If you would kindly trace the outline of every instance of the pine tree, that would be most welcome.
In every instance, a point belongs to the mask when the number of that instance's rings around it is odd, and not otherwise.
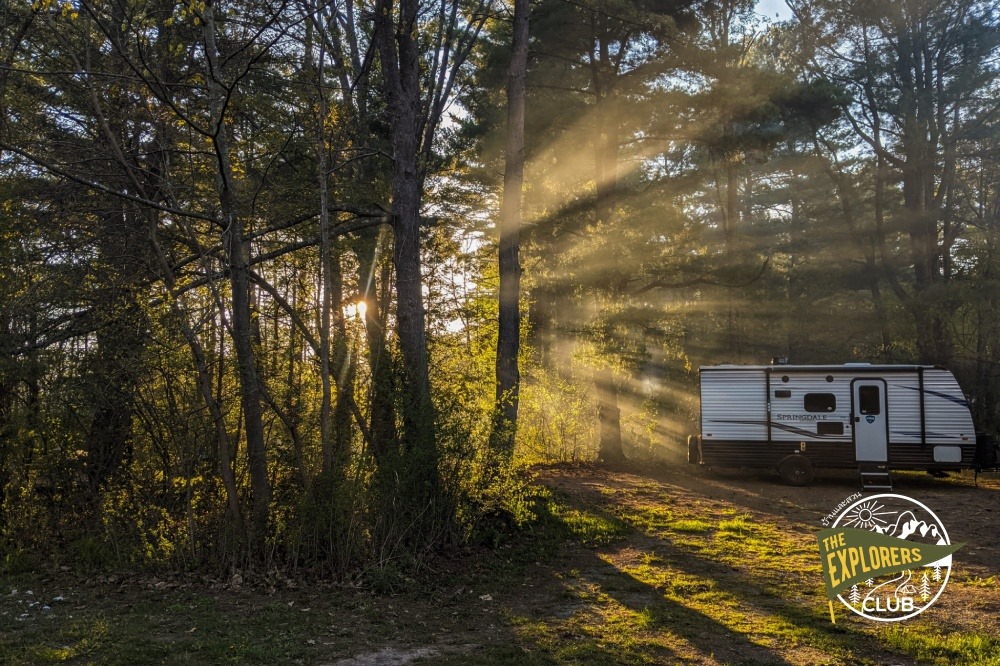
[[[927,601],[930,596],[930,588],[928,576],[925,571],[921,581],[920,592],[922,600]]]
[[[860,600],[860,593],[856,584],[852,585],[849,596],[851,603],[856,605]]]

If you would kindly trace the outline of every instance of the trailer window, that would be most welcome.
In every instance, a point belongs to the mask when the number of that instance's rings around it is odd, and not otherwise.
[[[832,412],[836,410],[836,398],[834,394],[830,393],[808,393],[804,395],[804,407],[807,412]]]
[[[861,415],[876,415],[880,414],[880,391],[878,386],[865,385],[867,386],[860,386],[858,390],[859,404],[859,410]]]
[[[791,398],[791,390],[785,389],[779,389],[774,391],[774,398]]]
[[[817,434],[822,435],[844,435],[844,424],[840,422],[821,421],[817,423]]]

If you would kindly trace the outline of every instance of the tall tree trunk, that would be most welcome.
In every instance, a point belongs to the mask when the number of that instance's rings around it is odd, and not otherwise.
[[[379,0],[375,14],[375,39],[379,49],[383,78],[392,124],[391,135],[393,159],[391,216],[394,233],[393,259],[396,275],[396,316],[398,341],[402,362],[403,443],[410,464],[408,470],[415,485],[411,490],[424,496],[414,499],[430,501],[438,486],[435,417],[431,399],[422,286],[420,234],[420,214],[423,186],[419,158],[422,129],[421,64],[417,39],[418,0],[400,0],[397,17],[392,0]]]
[[[1000,344],[1000,327],[998,323],[998,309],[1000,305],[997,284],[997,267],[1000,260],[1000,199],[987,206],[984,217],[985,246],[983,254],[979,259],[982,266],[980,278],[980,297],[977,308],[976,364],[975,368],[977,391],[973,415],[977,426],[987,432],[995,432],[1000,422],[1000,412],[997,408],[1000,400],[997,382],[997,351]]]
[[[301,357],[301,349],[298,345],[298,340],[301,336],[297,332],[295,326],[291,326],[288,333],[289,337],[287,358],[288,363],[284,396],[284,411],[293,422],[299,422],[301,409],[301,374],[297,364]],[[303,488],[310,488],[310,479],[306,463],[304,448],[300,437],[296,437],[292,440],[295,447],[295,461]],[[291,305],[293,309],[298,310],[298,295],[301,287],[298,276],[293,276],[289,281],[291,289]]]
[[[917,348],[921,362],[948,365],[953,358],[953,346],[941,304],[935,301],[934,288],[943,282],[941,271],[941,251],[938,240],[941,199],[935,195],[935,172],[939,159],[940,128],[933,127],[934,115],[933,71],[935,66],[924,47],[926,36],[917,25],[900,24],[896,47],[896,73],[901,89],[899,112],[902,131],[900,141],[905,157],[902,168],[904,210],[909,233],[916,292],[909,305],[916,324]],[[947,183],[941,182],[941,193],[947,192]]]
[[[598,458],[602,462],[614,464],[623,462],[625,458],[622,447],[620,420],[620,410],[618,406],[618,395],[612,372],[605,368],[595,372],[595,383],[598,394],[598,411],[599,433],[600,440]]]
[[[331,376],[333,371],[331,363],[331,342],[332,308],[341,306],[338,298],[335,302],[333,292],[334,272],[330,233],[329,190],[327,168],[327,153],[324,126],[326,115],[326,104],[321,85],[317,93],[319,104],[316,145],[317,157],[317,178],[319,186],[320,224],[320,270],[322,277],[320,336],[320,367],[322,388],[320,418],[320,424],[322,463],[324,473],[330,472],[333,466],[333,452],[332,393]],[[322,82],[324,51],[321,46],[318,73]]]
[[[596,216],[599,223],[612,224],[617,213],[618,193],[618,171],[620,127],[621,120],[617,88],[617,71],[610,55],[609,37],[603,30],[604,17],[599,17],[598,62],[592,68],[592,83],[599,122],[597,137],[595,173],[597,205]],[[599,459],[606,462],[614,462],[624,460],[620,427],[620,411],[617,405],[617,392],[609,368],[601,368],[595,373],[600,429]],[[613,284],[611,288],[613,293],[622,291],[623,285]]]
[[[740,219],[738,167],[735,155],[727,157],[726,172],[726,191],[724,241],[727,250],[732,250],[735,242]]]
[[[501,207],[499,250],[499,306],[496,363],[496,418],[494,423],[493,446],[508,462],[513,454],[516,432],[520,382],[518,362],[521,316],[519,305],[521,267],[519,261],[519,237],[522,213],[522,189],[525,154],[524,129],[525,118],[527,51],[530,6],[528,0],[515,0],[514,9],[513,52],[509,70],[507,95],[508,111],[508,131],[503,193]]]
[[[216,159],[218,196],[223,227],[222,242],[230,278],[232,311],[231,320],[243,411],[251,490],[252,518],[251,545],[259,550],[262,545],[269,517],[271,490],[267,470],[266,448],[263,425],[260,381],[253,347],[250,292],[249,259],[249,246],[244,237],[243,221],[238,212],[233,171],[230,161],[228,127],[224,116],[227,91],[223,84],[224,76],[220,65],[215,33],[215,0],[208,0],[204,14],[203,33],[206,63],[206,73],[215,132],[212,139]]]
[[[343,304],[345,299],[340,252],[339,248],[332,258],[331,267],[331,298],[336,305],[334,316],[334,332],[336,336],[332,349],[332,358],[333,368],[336,372],[336,398],[333,414],[332,469],[343,470],[347,464],[353,430],[351,411],[354,389],[355,361],[350,347]]]
[[[94,411],[87,437],[86,473],[90,487],[91,499],[96,502],[100,488],[120,471],[130,458],[133,409],[138,382],[139,355],[143,347],[143,332],[139,323],[141,316],[130,295],[117,306],[122,310],[114,319],[114,323],[98,332],[97,337],[99,368],[93,389]]]
[[[105,216],[100,244],[100,253],[111,273],[108,277],[108,302],[104,303],[111,325],[103,327],[97,331],[97,356],[92,393],[94,411],[87,437],[86,473],[90,486],[90,500],[96,502],[100,487],[120,471],[130,458],[133,409],[146,338],[147,318],[138,301],[135,286],[142,274],[140,259],[142,252],[137,239],[141,237],[131,209],[126,206]]]

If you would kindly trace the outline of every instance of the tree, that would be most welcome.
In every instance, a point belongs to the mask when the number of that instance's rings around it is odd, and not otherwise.
[[[396,327],[402,364],[402,401],[404,453],[408,461],[406,487],[401,491],[418,515],[425,515],[426,508],[433,505],[438,494],[438,453],[429,374],[424,303],[420,228],[424,186],[432,162],[435,136],[446,106],[451,100],[456,83],[488,17],[488,0],[479,0],[468,6],[458,0],[437,0],[426,4],[418,0],[377,0],[373,38],[379,57],[382,88],[386,98],[392,145],[391,212],[396,290]],[[422,45],[433,46],[422,52]]]
[[[525,140],[524,135],[529,27],[529,5],[527,0],[514,0],[512,54],[509,69],[507,91],[507,145],[501,208],[499,250],[499,303],[496,363],[496,401],[495,444],[505,459],[509,460],[513,455],[520,387],[520,375],[518,361],[521,328],[519,239],[522,213],[522,193],[525,153]]]
[[[533,56],[528,78],[531,111],[528,130],[533,146],[529,170],[533,205],[525,212],[529,217],[544,211],[531,225],[530,240],[534,255],[542,259],[531,297],[531,336],[546,356],[555,337],[565,334],[594,345],[599,352],[588,359],[597,366],[591,372],[597,396],[602,460],[622,460],[618,391],[622,379],[611,371],[617,351],[609,338],[579,334],[603,328],[593,317],[604,309],[610,315],[626,297],[628,289],[627,263],[615,264],[612,258],[628,256],[627,247],[616,243],[641,204],[632,188],[645,151],[644,124],[655,111],[654,99],[662,78],[677,65],[670,52],[681,26],[690,25],[689,3],[680,2],[652,7],[631,2],[578,4],[555,0],[538,5],[533,15]],[[597,311],[573,300],[582,294],[581,286],[601,295]],[[628,146],[629,170],[622,170],[623,146]],[[555,364],[567,368],[566,358]]]
[[[811,42],[807,54],[817,74],[828,77],[850,91],[852,99],[842,107],[856,134],[876,160],[876,223],[882,270],[895,295],[905,304],[915,323],[917,352],[923,362],[949,364],[955,354],[949,321],[956,307],[953,283],[958,274],[954,260],[956,242],[964,228],[959,211],[956,165],[970,138],[983,129],[990,102],[981,101],[994,76],[988,64],[998,49],[996,20],[987,4],[971,0],[957,4],[922,0],[900,2],[848,3],[809,2],[796,5],[796,13]],[[912,288],[907,288],[893,263],[887,259],[891,252],[889,224],[885,218],[897,183],[900,202],[892,224],[907,234],[907,264],[913,275]]]

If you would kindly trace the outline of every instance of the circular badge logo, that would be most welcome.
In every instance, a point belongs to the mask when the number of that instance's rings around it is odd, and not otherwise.
[[[952,565],[952,554],[936,559],[928,558],[916,559],[921,551],[934,552],[934,547],[951,545],[947,531],[941,521],[925,504],[903,495],[886,493],[866,497],[856,501],[845,508],[832,524],[832,528],[851,528],[906,541],[915,554],[912,566],[889,574],[875,575],[853,584],[836,597],[851,611],[870,620],[889,622],[899,621],[914,617],[928,608],[940,597],[950,576]],[[883,551],[876,547],[869,547],[867,552],[861,552],[861,559],[877,563],[885,560]]]

